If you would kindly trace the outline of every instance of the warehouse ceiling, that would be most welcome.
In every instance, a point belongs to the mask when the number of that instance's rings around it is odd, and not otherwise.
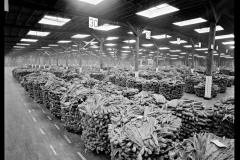
[[[135,43],[125,43],[126,40],[135,40],[135,35],[129,34],[131,31],[126,22],[128,22],[139,29],[151,31],[151,40],[145,38],[146,34],[140,35],[140,48],[141,56],[156,56],[157,49],[154,45],[146,47],[144,44],[152,44],[155,42],[158,46],[171,48],[168,50],[161,50],[161,52],[180,55],[181,51],[191,53],[192,48],[186,48],[186,45],[191,45],[190,37],[196,45],[201,41],[201,48],[207,48],[209,32],[205,33],[199,33],[194,30],[204,28],[210,26],[204,1],[202,0],[104,0],[95,5],[77,0],[9,0],[9,12],[5,12],[4,37],[5,54],[18,55],[26,55],[29,53],[39,53],[45,50],[52,53],[59,51],[63,51],[71,46],[70,53],[77,53],[76,43],[83,41],[87,42],[95,38],[94,42],[98,42],[96,38],[93,34],[100,38],[115,37],[119,39],[104,41],[104,53],[109,57],[113,48],[118,49],[118,55],[125,54],[131,55],[131,52],[120,52],[126,50],[132,51],[122,46],[126,46],[135,47]],[[234,34],[234,0],[211,0],[216,12],[223,12],[216,26],[220,26],[224,29],[216,32],[216,36]],[[177,11],[159,16],[150,18],[136,14],[143,11],[163,4],[167,4],[177,9]],[[99,19],[98,26],[105,24],[117,25],[120,27],[109,31],[100,31],[89,28],[89,16]],[[42,24],[38,22],[46,15],[70,19],[70,21],[61,26]],[[222,42],[234,41],[234,38],[229,38],[225,39],[219,39],[215,41],[221,53],[225,53],[228,48],[228,54],[234,54],[234,45],[224,45]],[[200,18],[207,20],[206,22],[184,26],[175,25],[172,23],[193,19]],[[31,31],[51,32],[46,36],[27,35]],[[86,34],[91,36],[84,38],[70,38],[77,34]],[[37,42],[21,42],[22,38],[28,38],[37,39]],[[96,47],[86,49],[97,54],[99,43],[94,45]],[[206,55],[206,50],[196,50],[195,54],[202,56]],[[153,39],[157,35],[167,35],[171,38]],[[182,41],[186,41],[186,43],[174,44],[169,41],[177,41],[178,37]],[[58,46],[46,48],[42,51],[36,49],[43,49],[40,47],[48,47],[49,44],[58,44]],[[60,40],[69,40],[72,42],[62,44],[56,43]],[[14,46],[21,46],[26,47],[16,51]],[[105,46],[110,43],[117,45],[114,46]],[[170,50],[180,50],[180,52],[170,52]],[[24,46],[18,44],[22,43],[31,44]]]

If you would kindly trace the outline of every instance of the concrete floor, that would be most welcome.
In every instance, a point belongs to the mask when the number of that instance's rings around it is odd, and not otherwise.
[[[187,98],[195,100],[200,101],[205,105],[207,106],[211,106],[218,100],[220,100],[226,97],[227,96],[234,96],[234,94],[235,88],[233,84],[231,87],[227,87],[227,89],[225,93],[218,94],[217,97],[213,98],[210,100],[205,100],[204,98],[200,97],[198,97],[194,94],[184,93],[184,94],[183,98]]]
[[[111,156],[102,155],[98,155],[90,152],[86,153],[84,151],[84,146],[82,141],[79,135],[65,131],[61,124],[60,120],[53,117],[48,109],[41,105],[36,104],[28,95],[20,85],[13,77],[11,72],[13,68],[5,67],[5,84],[4,119],[4,123],[5,153],[4,155],[6,160],[109,160]]]

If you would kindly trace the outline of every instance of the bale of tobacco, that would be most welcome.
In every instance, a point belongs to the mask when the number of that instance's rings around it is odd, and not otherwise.
[[[130,106],[126,111],[121,114],[121,117],[117,117],[113,123],[109,125],[108,134],[110,139],[111,147],[111,160],[136,160],[134,159],[142,160],[147,160],[168,159],[168,152],[172,149],[177,138],[177,132],[179,131],[181,124],[181,120],[167,111],[160,110],[160,109],[153,106],[146,106],[148,107],[140,106]]]
[[[226,97],[216,102],[209,112],[212,116],[211,134],[212,133],[216,134],[218,136],[224,136],[228,138],[234,138],[234,123],[235,115],[234,106],[235,108],[234,101],[234,97]]]
[[[234,156],[235,148],[234,139],[228,139],[224,137],[219,137],[211,133],[202,133],[198,134],[195,134],[191,137],[176,145],[173,150],[169,152],[169,159],[172,160],[185,160],[189,159],[194,160],[218,160],[222,159],[227,160],[235,160]]]
[[[152,79],[150,80],[146,80],[142,82],[142,90],[145,91],[153,91],[155,93],[159,93],[159,81],[156,79]]]
[[[212,82],[217,85],[218,85],[219,89],[219,93],[225,93],[226,92],[228,80],[226,75],[216,74],[215,73],[212,77]]]
[[[111,117],[113,116],[117,116],[123,108],[127,105],[131,105],[133,103],[130,103],[128,99],[127,99],[122,96],[104,96],[104,92],[100,94],[96,94],[90,97],[84,102],[78,106],[79,111],[82,118],[81,119],[81,125],[83,130],[82,132],[82,136],[81,136],[84,142],[85,148],[87,150],[108,154],[110,153],[110,142],[108,136],[108,126],[111,122]]]
[[[106,77],[104,73],[98,72],[94,72],[96,73],[90,73],[90,77],[98,80],[101,81]]]
[[[169,78],[167,79],[163,79],[159,81],[159,93],[163,95],[167,100],[178,99],[179,99],[183,96],[184,90],[184,82],[180,80],[177,80],[173,78]]]
[[[12,71],[12,75],[19,81],[21,81],[24,76],[32,73],[37,71],[38,70],[26,67],[19,67],[21,68],[16,68],[13,70]]]
[[[72,71],[71,73],[70,71],[65,73],[60,77],[63,79],[67,81],[71,81],[70,80],[75,78],[79,78],[79,77],[78,73]]]
[[[233,80],[234,82],[234,76],[227,76],[228,82],[227,83],[227,87],[231,87],[234,83]]]
[[[205,82],[203,82],[199,83],[200,84],[194,86],[195,94],[199,97],[204,97],[205,95]],[[211,94],[212,98],[216,97],[218,95],[219,91],[219,87],[217,85],[213,84],[212,85],[211,90]]]
[[[57,87],[58,86],[62,86],[66,83],[63,79],[56,77],[50,77],[47,82],[44,86],[41,86],[42,91],[42,95],[43,105],[48,109],[50,109],[51,103],[49,97],[48,98],[49,92],[50,90]]]
[[[84,76],[81,81],[81,83],[85,86],[83,87],[89,88],[93,88],[99,81],[93,78],[91,78],[88,76]]]
[[[115,84],[122,87],[126,87],[127,85],[127,79],[128,79],[126,75],[121,74],[117,74],[119,75],[116,75],[115,82]]]
[[[130,99],[134,97],[135,95],[139,93],[139,90],[134,88],[127,88],[123,90],[122,95],[127,98]]]
[[[192,75],[187,75],[189,76],[185,77],[184,81],[185,85],[184,90],[186,93],[190,93],[194,94],[195,92],[194,86],[199,84],[202,80],[201,77],[195,74],[190,74]]]
[[[114,85],[115,83],[116,75],[115,74],[111,74],[107,77],[109,78],[109,82],[113,83]]]
[[[92,89],[86,88],[81,84],[79,83],[75,83],[71,85],[67,91],[61,98],[61,119],[63,127],[68,131],[77,133],[81,133],[82,130],[80,122],[81,118],[80,113],[78,110],[78,105],[82,103],[86,100],[88,96],[90,96],[94,93]]]

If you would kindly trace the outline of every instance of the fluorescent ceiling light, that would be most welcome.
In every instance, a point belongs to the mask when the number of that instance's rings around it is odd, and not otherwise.
[[[234,58],[232,57],[224,57],[227,58]]]
[[[107,48],[106,50],[113,50],[111,48]]]
[[[171,48],[166,47],[161,47],[158,49],[163,50],[167,50]]]
[[[107,31],[118,28],[121,26],[107,24],[103,24],[105,25],[99,26],[96,28],[93,29],[97,30]]]
[[[50,25],[61,26],[70,21],[72,19],[58,17],[45,15],[38,23]]]
[[[150,8],[146,10],[136,13],[138,15],[143,16],[148,18],[152,18],[166,14],[178,11],[179,9],[165,3],[166,4],[162,4],[155,7]]]
[[[85,38],[90,36],[91,35],[83,34],[77,34],[71,37],[72,38]]]
[[[116,46],[117,44],[110,43],[108,44],[104,44],[107,46]]]
[[[41,37],[46,36],[51,32],[46,32],[34,31],[30,31],[26,34],[28,35],[39,36],[43,36]]]
[[[79,51],[77,50],[71,49],[73,50],[70,51]]]
[[[152,54],[149,54],[149,56],[152,56]]]
[[[132,51],[122,50],[124,51],[120,51],[123,52],[130,52]]]
[[[20,50],[22,49],[18,49],[16,48],[17,49],[14,48],[11,50]]]
[[[20,46],[14,46],[14,48],[24,48],[26,47]]]
[[[79,1],[91,4],[95,5],[103,1],[104,0],[79,0]]]
[[[99,42],[95,42],[93,41],[89,44],[92,45],[97,44]],[[86,41],[82,41],[87,44],[88,43],[90,43]]]
[[[168,41],[173,44],[177,44],[177,41]],[[186,43],[188,42],[184,40],[180,40],[180,43]]]
[[[182,50],[168,50],[171,52],[180,52]]]
[[[208,50],[208,48],[196,48],[198,49],[194,49],[200,51]]]
[[[89,47],[91,48],[99,48],[99,46],[93,45],[91,46]]]
[[[77,47],[77,45],[72,45],[73,47]]]
[[[225,53],[220,53],[220,55],[225,55]]]
[[[142,44],[142,46],[146,47],[150,47],[154,45],[152,44]]]
[[[231,41],[227,42],[222,42],[223,45],[230,45],[236,43],[234,41]]]
[[[186,53],[185,52],[181,52],[180,54],[185,55]]]
[[[215,53],[214,53],[214,55],[219,55]]]
[[[33,42],[37,42],[39,40],[35,39],[23,39],[25,38],[21,39],[20,41]]]
[[[169,55],[175,57],[180,55]]]
[[[40,47],[43,48],[51,48],[49,47]]]
[[[67,41],[61,40],[56,43],[70,43],[72,41]]]
[[[172,59],[179,59],[177,58],[169,58]]]
[[[160,35],[156,35],[154,36],[150,36],[155,39],[160,39],[167,38],[171,38],[172,36],[164,34]]]
[[[21,43],[16,43],[16,45],[29,45],[31,44]]]
[[[173,23],[174,25],[183,26],[195,24],[200,23],[208,21],[202,18],[195,18],[193,19],[187,20]]]
[[[208,51],[203,52],[206,53],[208,53]]]
[[[111,51],[111,52],[108,53],[113,53],[113,54],[115,53]]]
[[[43,49],[35,49],[38,50],[45,50]],[[60,53],[60,52],[59,51],[59,53]]]
[[[119,39],[119,37],[109,37],[105,40],[114,40]]]
[[[126,32],[129,34],[133,34],[133,32],[129,31],[131,32]]]
[[[230,46],[231,49],[234,49],[236,47],[234,46]]]
[[[135,40],[126,40],[122,42],[129,43],[135,43],[137,41]]]
[[[184,56],[180,56],[177,58],[186,58]]]
[[[206,33],[210,31],[210,27],[205,27],[207,28],[195,29],[194,29],[196,32],[201,33]],[[216,31],[224,30],[221,26],[217,25],[219,26],[216,26]]]
[[[60,46],[57,44],[49,44],[48,46],[52,47],[56,46]]]
[[[215,36],[215,40],[221,39],[234,38],[234,35],[232,34],[227,34],[229,35],[225,35]]]
[[[192,48],[192,45],[185,45],[182,47],[188,48]]]
[[[139,55],[140,55],[144,54],[140,52]]]
[[[129,49],[131,47],[127,46],[123,46],[122,48],[126,48]]]

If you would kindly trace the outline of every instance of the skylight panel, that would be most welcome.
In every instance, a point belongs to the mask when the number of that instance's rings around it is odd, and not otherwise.
[[[77,47],[77,45],[72,45],[73,47]]]
[[[49,47],[40,47],[43,48],[51,48]]]
[[[96,5],[104,0],[79,0],[79,1],[91,4]]]
[[[208,50],[208,48],[196,48],[198,49],[194,49],[200,51]]]
[[[152,18],[166,14],[178,11],[179,9],[165,3],[166,4],[162,4],[155,7],[150,8],[146,10],[136,13],[138,15],[143,16],[148,18]]]
[[[180,56],[178,55],[169,55],[175,57]]]
[[[171,38],[172,36],[164,34],[160,35],[151,36],[152,38],[157,39]]]
[[[108,44],[104,44],[107,46],[116,46],[117,44],[110,43]]]
[[[104,24],[101,26],[96,27],[98,28],[93,28],[96,30],[107,31],[115,29],[121,27],[117,25]]]
[[[21,39],[20,41],[33,42],[37,42],[39,40],[35,39],[23,39],[25,38]]]
[[[24,48],[26,47],[20,46],[14,46],[14,48]]]
[[[171,48],[165,47],[159,47],[160,50],[167,50]]]
[[[221,39],[234,38],[234,35],[232,34],[227,34],[229,35],[225,35],[215,36],[215,40]]]
[[[150,47],[154,45],[152,44],[142,44],[142,46],[146,47]]]
[[[223,45],[231,45],[236,43],[234,41],[230,41],[228,42],[222,42]]]
[[[16,43],[16,45],[29,45],[31,44],[21,43]]]
[[[182,50],[168,50],[171,52],[180,52]]]
[[[46,32],[34,31],[30,31],[26,34],[28,35],[39,36],[43,37],[48,35],[49,33],[50,35],[50,32]]]
[[[169,58],[172,59],[179,59],[177,58]]]
[[[85,38],[90,36],[91,35],[83,34],[77,34],[71,37],[72,38]]]
[[[56,46],[60,46],[57,44],[49,44],[48,46],[52,47]]]
[[[194,29],[196,32],[201,33],[206,33],[210,31],[210,27],[205,27],[207,28]],[[216,31],[224,30],[222,27],[218,25],[217,27],[216,25]]]
[[[56,43],[70,43],[72,41],[67,41],[61,40]]]
[[[135,40],[126,40],[122,42],[129,43],[135,43],[137,41]]]
[[[119,39],[119,37],[109,37],[105,40],[114,40]]]
[[[130,52],[132,51],[122,50],[124,51],[120,51],[123,52]]]
[[[192,45],[185,45],[182,47],[188,48],[192,48]]]
[[[177,44],[177,41],[168,41],[173,44]],[[180,43],[186,43],[188,42],[184,40],[180,40]]]
[[[225,58],[234,58],[232,57],[226,57],[225,55]]]
[[[129,48],[131,47],[127,46],[123,46],[122,48],[130,49]]]
[[[38,23],[50,25],[61,26],[65,24],[71,20],[72,19],[58,17],[45,15]]]
[[[91,48],[99,48],[99,46],[93,45],[91,46],[89,47]]]
[[[181,26],[185,26],[194,24],[206,22],[208,20],[206,20],[202,18],[195,18],[193,19],[188,20],[172,23],[175,25]]]

